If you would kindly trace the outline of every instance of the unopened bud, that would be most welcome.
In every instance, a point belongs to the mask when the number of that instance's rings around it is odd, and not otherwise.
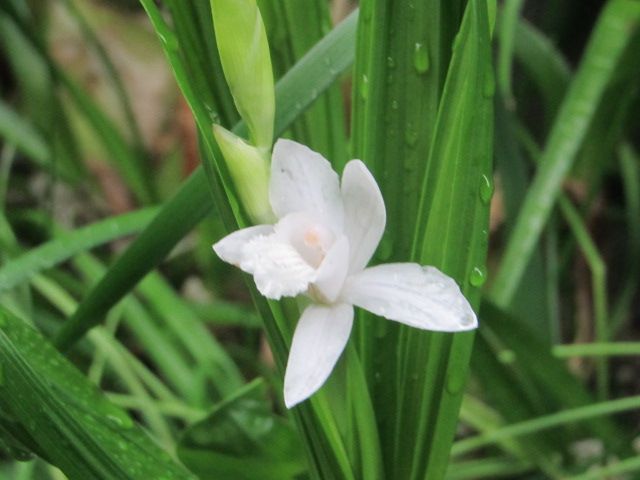
[[[264,24],[255,0],[211,0],[211,4],[215,34],[223,71],[238,110],[249,130],[251,142],[265,155],[270,150],[273,139],[273,129],[275,110],[274,82],[268,42]]]
[[[247,212],[256,223],[268,223],[273,221],[273,216],[270,206],[268,193],[269,185],[269,164],[265,157],[257,148],[247,144],[244,140],[233,133],[218,125],[213,125],[214,135],[226,162],[241,201]]]

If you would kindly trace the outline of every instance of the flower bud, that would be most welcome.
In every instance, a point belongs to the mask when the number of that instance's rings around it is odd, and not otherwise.
[[[258,223],[272,222],[273,216],[269,203],[269,163],[257,148],[247,144],[244,140],[233,133],[218,125],[214,125],[213,130],[216,140],[225,159],[239,196],[241,202],[253,220]]]
[[[274,82],[269,49],[265,27],[257,5],[256,0],[211,0],[211,4],[215,34],[223,71],[240,115],[248,126],[251,142],[266,156],[272,146],[275,108]]]

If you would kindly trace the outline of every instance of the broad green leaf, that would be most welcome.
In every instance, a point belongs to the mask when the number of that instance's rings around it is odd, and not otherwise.
[[[272,411],[267,401],[264,383],[258,380],[246,386],[214,408],[206,418],[190,426],[183,434],[178,449],[178,455],[188,467],[202,478],[231,478],[241,480],[281,480],[292,479],[305,471],[306,467],[302,450],[294,430],[284,419],[276,416]]]
[[[0,403],[3,413],[2,426],[18,438],[23,438],[50,462],[62,469],[71,480],[102,479],[189,479],[194,477],[172,461],[133,421],[124,411],[110,403],[88,380],[36,331],[18,318],[0,308],[0,364],[2,368],[0,387]]]
[[[314,0],[303,2],[296,0],[273,1],[269,0],[259,0],[258,4],[266,26],[274,71],[277,78],[285,73],[317,43],[331,28],[330,4],[324,0]],[[318,100],[291,125],[292,137],[331,160],[337,171],[341,170],[347,159],[347,144],[342,85],[338,82],[318,96]],[[327,58],[326,67],[331,71],[334,67]]]

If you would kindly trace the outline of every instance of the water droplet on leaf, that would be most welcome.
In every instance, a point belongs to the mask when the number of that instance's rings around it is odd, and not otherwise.
[[[483,285],[486,281],[487,276],[485,268],[476,266],[471,272],[469,279],[470,284],[475,287],[479,287]]]
[[[408,146],[413,147],[416,143],[418,139],[418,133],[415,129],[412,124],[408,124],[406,129],[405,132],[405,140]]]
[[[480,197],[484,204],[488,204],[492,197],[494,191],[494,187],[492,179],[486,175],[482,175],[481,179],[480,188]]]
[[[367,75],[362,75],[361,81],[360,84],[360,93],[362,100],[366,100],[368,98],[369,82]]]
[[[414,47],[414,66],[417,72],[423,74],[428,71],[430,66],[430,62],[428,53],[427,49],[425,45],[421,43],[416,43]]]

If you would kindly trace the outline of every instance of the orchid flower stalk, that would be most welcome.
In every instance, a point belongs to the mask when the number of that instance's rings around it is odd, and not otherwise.
[[[265,297],[276,300],[285,297],[306,296],[311,302],[304,310],[296,327],[287,363],[284,386],[285,405],[290,408],[305,400],[320,388],[329,376],[346,345],[352,328],[355,305],[379,316],[417,328],[436,331],[453,332],[469,330],[477,327],[477,318],[455,281],[435,268],[414,263],[392,263],[366,268],[382,237],[386,222],[386,212],[381,192],[373,176],[360,159],[348,162],[340,179],[327,160],[304,145],[282,138],[274,145],[269,186],[269,202],[277,220],[276,224],[252,226],[232,233],[212,246],[221,259],[253,275],[257,288]]]

